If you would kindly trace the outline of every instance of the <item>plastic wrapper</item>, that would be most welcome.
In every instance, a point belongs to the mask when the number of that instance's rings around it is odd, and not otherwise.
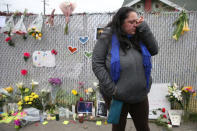
[[[7,92],[4,88],[0,88],[0,94],[3,94],[7,96],[11,96],[10,95],[8,92],[8,90]]]
[[[2,32],[6,34],[12,35],[12,31],[14,27],[14,20],[13,19],[14,15],[12,15],[6,23],[4,27],[2,28]]]
[[[42,36],[41,29],[42,31],[43,19],[41,14],[37,16],[35,20],[31,23],[28,29],[28,34],[32,36],[36,39],[41,40]]]
[[[40,113],[41,111],[35,108],[28,108],[24,109],[24,113],[25,112],[28,114],[20,119],[22,119],[22,124],[25,125],[32,122],[39,121],[40,121]],[[42,116],[43,121],[46,117],[46,113],[43,113]]]
[[[23,14],[20,19],[14,27],[12,31],[12,32],[17,34],[20,35],[25,35],[27,33],[26,28],[23,22],[23,20],[25,16]]]

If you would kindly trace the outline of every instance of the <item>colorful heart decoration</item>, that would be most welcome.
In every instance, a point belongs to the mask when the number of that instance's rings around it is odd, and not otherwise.
[[[88,36],[81,36],[80,35],[79,40],[82,44],[85,44],[88,40],[89,39]]]
[[[72,55],[74,53],[77,51],[77,48],[70,46],[68,46],[68,49]]]
[[[85,51],[84,54],[87,58],[91,58],[92,57],[92,53],[94,52],[91,52]]]

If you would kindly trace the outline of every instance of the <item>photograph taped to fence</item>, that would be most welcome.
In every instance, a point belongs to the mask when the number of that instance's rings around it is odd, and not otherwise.
[[[92,113],[93,103],[94,102],[86,101],[78,101],[77,104],[77,113]]]
[[[104,28],[96,28],[95,33],[95,40],[98,40],[104,30]]]
[[[107,108],[104,101],[97,101],[97,110],[96,115],[102,117],[107,117]]]

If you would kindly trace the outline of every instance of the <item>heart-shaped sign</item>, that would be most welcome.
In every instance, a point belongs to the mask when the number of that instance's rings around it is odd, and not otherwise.
[[[84,54],[87,58],[91,58],[92,56],[92,52],[85,51]]]
[[[80,35],[79,40],[82,44],[85,44],[88,40],[89,39],[88,36],[81,36]]]
[[[68,46],[68,49],[71,54],[75,53],[77,50],[77,48],[70,46]]]

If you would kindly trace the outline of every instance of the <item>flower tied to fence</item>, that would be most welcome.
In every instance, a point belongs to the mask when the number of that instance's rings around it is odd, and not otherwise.
[[[62,2],[59,6],[61,10],[66,18],[65,17],[66,23],[66,25],[64,30],[64,34],[68,34],[68,28],[69,18],[72,13],[74,10],[76,6],[74,3],[68,2]]]

